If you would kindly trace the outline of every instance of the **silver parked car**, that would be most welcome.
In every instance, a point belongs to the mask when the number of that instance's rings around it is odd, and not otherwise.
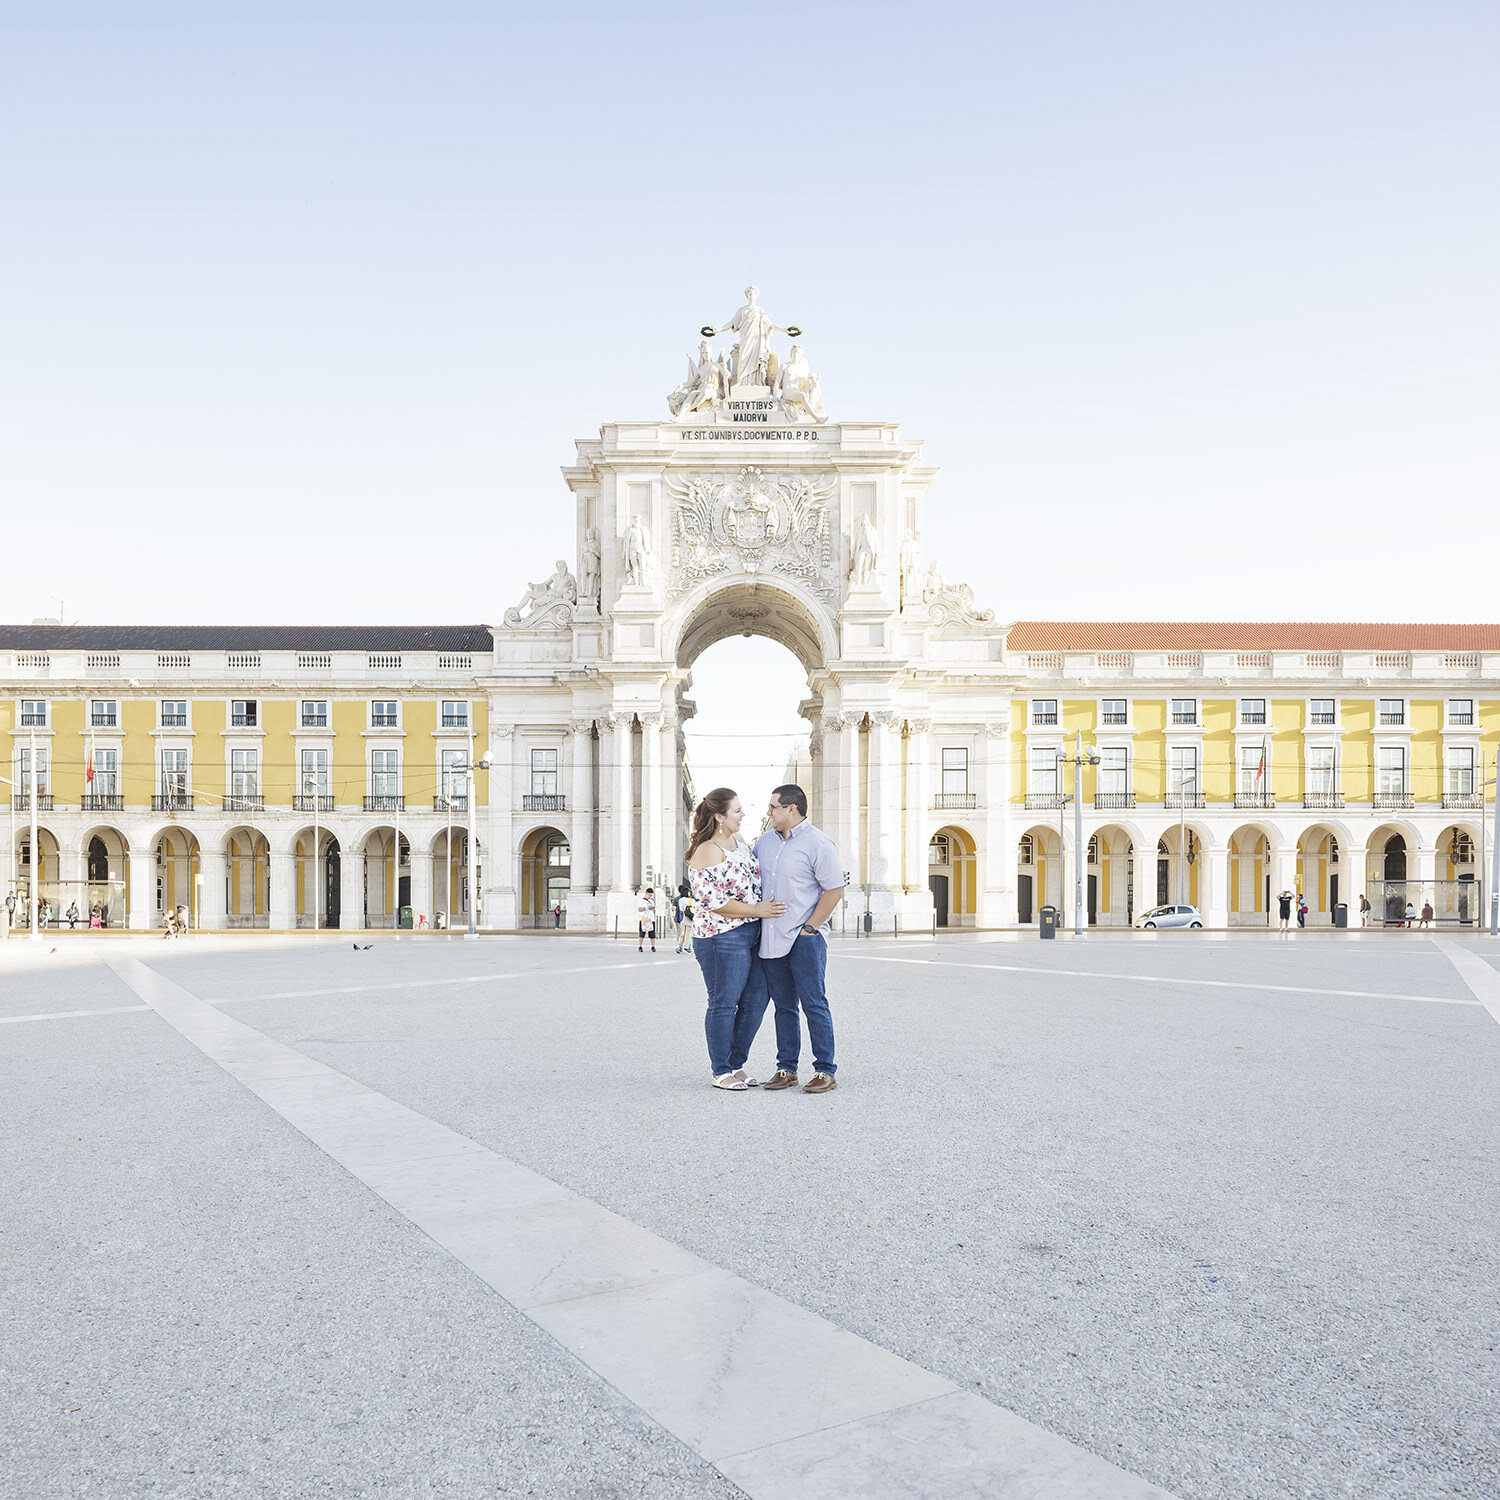
[[[1186,928],[1201,929],[1203,925],[1201,914],[1196,907],[1189,905],[1164,905],[1153,908],[1138,919],[1137,925],[1145,929]]]

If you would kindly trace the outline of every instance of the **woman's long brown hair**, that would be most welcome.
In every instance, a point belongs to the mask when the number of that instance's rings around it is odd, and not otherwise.
[[[689,861],[701,845],[713,838],[717,827],[716,818],[726,814],[738,794],[733,790],[723,786],[712,790],[705,795],[694,812],[690,842],[684,858]]]

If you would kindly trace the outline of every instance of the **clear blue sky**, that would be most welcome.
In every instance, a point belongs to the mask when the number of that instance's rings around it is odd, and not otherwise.
[[[572,546],[572,507],[556,469],[602,420],[659,415],[700,323],[727,319],[752,273],[774,318],[801,325],[833,415],[898,420],[943,471],[929,513],[929,548],[1000,617],[1494,618],[1497,188],[1499,9],[1491,3],[824,5],[714,9],[650,5],[62,3],[11,9],[4,49],[4,399],[1,617],[110,621],[491,620]]]

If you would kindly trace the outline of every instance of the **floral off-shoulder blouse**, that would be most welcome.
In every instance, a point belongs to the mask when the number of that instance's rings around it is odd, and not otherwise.
[[[693,937],[712,937],[755,919],[717,916],[714,909],[732,900],[754,905],[761,900],[761,874],[759,864],[749,846],[742,841],[716,865],[702,869],[689,867],[688,876],[695,907],[693,926]]]

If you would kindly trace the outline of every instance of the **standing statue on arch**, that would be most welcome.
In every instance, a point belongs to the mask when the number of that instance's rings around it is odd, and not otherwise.
[[[736,385],[750,384],[772,386],[776,380],[775,357],[770,347],[770,335],[775,332],[791,335],[789,329],[774,324],[757,302],[758,289],[752,285],[744,289],[747,301],[726,324],[713,331],[717,334],[733,330],[738,336],[738,353],[734,362],[733,380]]]

